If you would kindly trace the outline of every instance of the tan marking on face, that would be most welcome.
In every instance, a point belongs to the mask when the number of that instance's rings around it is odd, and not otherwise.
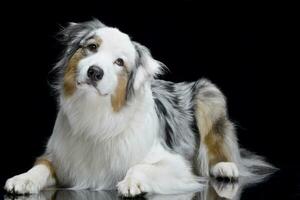
[[[51,162],[52,161],[47,160],[49,159],[43,158],[38,158],[35,163],[34,165],[45,165],[49,170],[52,177],[57,181],[57,178],[55,170]]]
[[[69,61],[64,75],[64,86],[63,84],[64,90],[64,95],[66,96],[70,96],[75,92],[76,88],[76,74],[77,66],[80,60],[84,57],[85,57],[85,53],[83,49],[81,48],[74,53],[74,54]]]
[[[86,56],[86,49],[85,49],[89,44],[94,43],[98,46],[96,47],[99,48],[102,42],[102,40],[100,37],[96,36],[94,36],[94,37],[88,40],[84,46],[84,48],[79,48],[74,54],[69,61],[64,75],[64,86],[63,84],[64,91],[64,95],[66,96],[70,96],[75,92],[76,88],[76,74],[77,66],[80,60]]]
[[[118,84],[116,89],[114,93],[111,98],[111,102],[112,106],[114,112],[117,112],[121,110],[121,109],[124,105],[126,101],[126,91],[128,80],[128,75],[126,71],[125,70],[119,75],[118,76]]]

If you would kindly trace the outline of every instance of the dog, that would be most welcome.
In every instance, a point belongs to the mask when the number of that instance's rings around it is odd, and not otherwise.
[[[57,82],[54,87],[58,93],[58,99],[59,109],[53,132],[49,140],[44,154],[36,160],[35,165],[27,172],[8,179],[4,188],[9,192],[21,194],[36,193],[45,188],[54,186],[72,189],[111,190],[117,190],[122,196],[131,197],[145,193],[168,194],[182,193],[202,189],[208,177],[221,177],[235,180],[242,176],[254,176],[259,168],[274,168],[260,157],[240,148],[237,141],[234,124],[228,118],[225,98],[221,91],[207,79],[200,79],[194,82],[175,83],[161,80],[156,78],[166,70],[166,66],[153,58],[149,50],[144,46],[130,39],[128,35],[115,28],[107,26],[95,19],[90,21],[78,23],[71,23],[61,31],[62,41],[65,46],[63,55],[54,68],[57,72]]]

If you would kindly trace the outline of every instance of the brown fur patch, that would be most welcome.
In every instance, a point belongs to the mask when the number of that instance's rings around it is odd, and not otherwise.
[[[210,166],[212,166],[219,162],[227,162],[229,156],[227,155],[225,150],[223,146],[224,140],[223,136],[222,136],[215,132],[215,129],[212,129],[207,135],[204,140],[204,142],[207,148],[208,152],[208,157]]]
[[[75,92],[76,88],[76,74],[77,66],[80,60],[86,56],[85,47],[83,48],[79,48],[74,54],[69,61],[67,67],[65,71],[64,78],[64,86],[63,84],[64,90],[64,95],[66,96],[70,96]],[[92,37],[94,38],[89,39],[86,43],[87,46],[90,43],[94,43],[98,46],[96,47],[99,48],[102,42],[102,40],[100,37],[96,36]]]
[[[48,168],[50,172],[52,177],[56,180],[57,180],[56,173],[54,168],[52,164],[48,159],[42,158],[38,158],[35,163],[34,165],[44,165]]]
[[[79,62],[85,55],[84,50],[81,48],[74,53],[74,54],[69,61],[64,75],[64,86],[63,84],[64,90],[64,95],[66,96],[70,96],[75,92],[76,88],[76,74],[77,66]]]
[[[114,112],[117,112],[121,110],[121,109],[124,105],[126,101],[126,91],[128,80],[128,75],[124,70],[118,77],[118,84],[116,89],[114,93],[111,98],[111,102],[112,106]]]
[[[202,142],[205,137],[210,131],[212,127],[213,121],[212,123],[212,119],[210,119],[209,114],[210,110],[208,106],[205,105],[205,103],[199,100],[197,103],[196,112],[196,116],[197,122],[201,137]]]
[[[208,155],[209,165],[212,166],[219,162],[224,162],[229,161],[230,156],[228,154],[224,147],[224,134],[223,132],[226,125],[226,121],[225,116],[220,116],[220,118],[216,120],[217,119],[212,119],[210,112],[212,112],[213,108],[207,105],[203,102],[199,100],[197,103],[196,114],[197,124],[199,129],[201,141],[202,145],[206,145]]]

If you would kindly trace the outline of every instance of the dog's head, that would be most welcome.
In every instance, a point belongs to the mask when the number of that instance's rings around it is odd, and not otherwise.
[[[118,29],[106,26],[96,19],[91,21],[80,23],[72,23],[61,32],[63,41],[66,46],[64,54],[61,60],[57,63],[56,68],[59,68],[62,74],[59,86],[60,94],[65,98],[69,98],[79,91],[84,91],[90,93],[94,93],[98,95],[102,98],[111,98],[112,108],[117,111],[137,92],[148,82],[154,77],[162,72],[163,65],[159,62],[152,58],[151,54],[147,48],[135,42],[131,41],[127,34],[121,32]]]

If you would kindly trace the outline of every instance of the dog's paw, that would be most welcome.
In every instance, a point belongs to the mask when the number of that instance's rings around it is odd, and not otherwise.
[[[119,194],[125,197],[133,197],[141,195],[145,193],[145,188],[143,184],[139,181],[138,180],[131,177],[126,177],[124,180],[120,181],[117,185],[117,187]]]
[[[239,177],[239,172],[237,167],[235,163],[231,162],[220,162],[218,163],[212,167],[211,172],[212,176],[215,177],[220,177],[224,178],[235,179]]]
[[[20,194],[34,194],[39,192],[41,188],[40,187],[38,183],[32,178],[25,173],[25,174],[18,175],[11,178],[7,180],[4,188],[7,192],[11,193]]]

